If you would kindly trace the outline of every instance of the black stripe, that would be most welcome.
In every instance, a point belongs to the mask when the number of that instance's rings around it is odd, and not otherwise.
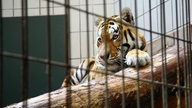
[[[94,64],[96,62],[94,61],[93,61],[89,63],[87,67],[88,68],[90,69],[90,66]],[[86,70],[86,75],[90,72],[87,68]]]
[[[125,43],[121,45],[127,47],[127,50],[129,50],[130,46],[128,43]]]
[[[113,15],[113,17],[117,17],[119,15]]]
[[[82,71],[85,70],[81,68],[83,68],[83,63],[84,65],[85,60],[83,60],[80,70],[81,69],[80,73],[81,71],[81,76],[83,76]],[[78,81],[79,81],[79,80],[78,79]]]
[[[88,67],[90,70],[90,66],[94,64],[96,62],[94,61],[93,61],[89,63],[86,70],[86,74],[81,78],[84,79],[90,71],[89,69],[88,71]]]
[[[75,77],[78,81],[79,83],[81,80],[78,76],[78,72],[77,72],[80,68],[80,72],[81,76],[83,76],[82,73],[83,69],[83,65],[85,61],[86,60],[83,60],[82,65],[77,68],[79,69],[76,69],[75,76]],[[74,84],[77,84],[73,81],[75,80],[71,78],[71,82]]]
[[[134,40],[135,42],[135,39],[130,30],[129,28],[128,30],[127,30],[133,42]]]
[[[126,30],[124,30],[124,34],[126,41],[126,43],[128,43],[127,34]]]
[[[75,76],[80,83],[80,79],[81,80],[78,76],[78,71],[77,73],[78,70],[77,68]],[[82,69],[80,69],[81,71],[80,70],[82,76]]]
[[[133,44],[132,49],[133,49],[137,48],[135,46],[135,44]]]
[[[143,50],[146,46],[146,45],[142,43],[142,47],[141,45],[140,50]]]
[[[76,85],[76,84],[72,78],[70,81],[71,84]]]
[[[127,54],[130,48],[130,45],[128,43],[125,43],[121,45],[126,47],[127,47],[127,48],[124,53],[125,54]]]

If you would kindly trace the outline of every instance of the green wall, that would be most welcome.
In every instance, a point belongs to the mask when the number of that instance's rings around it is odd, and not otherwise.
[[[1,97],[3,100],[3,105],[6,106],[13,103],[21,101],[22,97],[22,73],[21,69],[22,65],[22,61],[21,59],[5,56],[3,56],[3,88],[1,88],[3,91],[3,97]],[[47,16],[35,16],[28,18],[28,48],[29,56],[37,57],[39,58],[46,59],[48,56],[47,51],[48,53],[47,30]],[[11,18],[3,18],[3,51],[14,53],[21,54],[22,50],[21,35],[22,31],[21,27],[22,22],[21,17],[13,17]],[[65,52],[66,54],[65,45],[65,18],[62,14],[62,16],[50,16],[51,22],[51,55],[52,60],[62,62],[66,61]],[[28,61],[29,65],[28,72],[28,80],[29,84],[28,85],[29,89],[28,90],[28,94],[29,98],[48,92],[48,75],[46,71],[46,64],[38,62],[32,61]],[[62,83],[65,76],[65,67],[53,66],[52,64],[51,69],[51,75],[52,73],[51,80],[52,90],[58,89]]]

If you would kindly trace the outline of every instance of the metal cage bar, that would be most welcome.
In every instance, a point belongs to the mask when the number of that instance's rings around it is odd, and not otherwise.
[[[1,87],[0,92],[0,97],[3,97],[3,88],[2,90],[3,86],[3,23],[2,25],[3,21],[2,14],[3,16],[2,11],[3,11],[2,6],[2,0],[0,2],[0,89]],[[0,98],[0,107],[3,107],[3,98]]]
[[[190,49],[186,52],[188,52],[188,56],[187,56],[189,61],[188,62],[188,69],[189,69],[188,71],[187,84],[188,82],[187,87],[192,88],[192,63],[191,58],[192,60],[192,55],[191,46],[192,44],[188,44],[187,42],[187,48]],[[190,0],[186,0],[186,9],[187,7],[186,11],[186,15],[187,27],[187,40],[192,41],[191,36],[192,36],[191,31],[191,25],[190,27],[191,22],[190,18],[191,14],[191,10],[189,9],[191,9],[190,2],[191,2]],[[188,98],[187,96],[188,100],[188,103],[189,107],[192,107],[192,101],[191,103],[192,99],[192,91],[191,90],[187,91],[188,93]]]
[[[47,7],[47,43],[48,47],[47,50],[48,48],[47,53],[48,56],[47,63],[46,69],[47,68],[46,70],[48,75],[48,107],[50,108],[51,106],[51,99],[50,101],[51,97],[50,93],[51,91],[51,82],[52,84],[51,78],[51,74],[52,76],[51,71],[51,58],[52,60],[51,55],[51,26],[50,11],[50,0],[47,0],[47,5],[46,3]]]
[[[181,71],[180,66],[180,61],[179,63],[180,59],[179,55],[180,57],[179,53],[178,52],[177,56],[177,61],[178,65],[177,68],[178,66],[177,75],[177,85],[180,86],[180,78],[181,80],[180,76],[181,74],[180,73]],[[175,6],[176,4],[176,33],[178,38],[179,36],[179,32],[178,29],[179,31],[178,25],[178,21],[179,23],[178,18],[178,3],[179,2],[175,1],[176,2]],[[181,91],[179,87],[177,90],[176,96],[177,95],[178,95],[179,103],[177,103],[179,108],[181,108]],[[177,53],[178,51],[179,52],[179,40],[176,41],[177,49]]]
[[[162,52],[161,50],[162,56],[162,71],[163,69],[162,76],[162,81],[163,83],[162,88],[162,92],[163,104],[164,102],[163,107],[167,108],[165,107],[168,107],[168,102],[167,104],[168,100],[167,87],[166,83],[167,85],[167,81],[166,72],[167,74],[166,69],[167,71],[166,64],[166,36],[165,38],[166,31],[166,27],[165,12],[165,3],[164,5],[165,1],[163,0],[161,0],[160,10],[161,16],[160,18],[161,22],[161,32],[163,35],[161,38],[161,46]]]
[[[27,60],[28,56],[28,8],[27,3],[28,5],[28,0],[22,0],[21,4],[22,6],[22,100],[24,101],[23,106],[23,107],[27,107],[27,101],[24,100],[27,100],[28,96],[28,65],[29,67],[28,62],[28,58]]]
[[[153,55],[153,51],[152,44],[153,46],[152,37],[152,31],[151,33],[152,29],[152,14],[151,7],[152,9],[151,4],[151,0],[149,0],[149,19],[150,23],[149,21],[150,29],[150,48],[151,52],[150,55]],[[154,108],[154,80],[153,67],[153,60],[151,56],[151,62],[150,60],[151,64],[151,79],[152,83],[151,90],[151,108]]]
[[[179,102],[177,107],[181,108],[182,106],[181,100],[184,93],[185,96],[185,102],[186,108],[190,108],[192,105],[192,69],[192,58],[191,45],[192,47],[191,31],[190,0],[181,1],[177,0],[175,2],[171,0],[172,12],[172,27],[171,31],[176,31],[176,37],[166,34],[169,32],[166,27],[167,23],[166,14],[166,3],[170,1],[170,0],[160,0],[159,4],[155,6],[152,6],[152,0],[148,0],[148,11],[145,11],[141,14],[138,13],[138,5],[139,1],[137,0],[134,3],[134,10],[136,25],[136,31],[141,30],[149,33],[150,41],[150,55],[153,55],[153,34],[160,35],[161,42],[162,66],[162,82],[154,81],[153,66],[153,58],[151,58],[151,79],[149,80],[143,79],[139,77],[139,65],[136,66],[137,74],[137,78],[125,77],[123,69],[123,76],[117,75],[113,75],[122,78],[122,107],[125,108],[127,101],[125,95],[125,78],[131,79],[137,81],[137,91],[136,95],[137,101],[137,107],[140,108],[142,107],[140,95],[140,83],[143,82],[151,84],[151,88],[150,101],[151,107],[154,108],[155,103],[154,99],[155,99],[154,87],[157,85],[162,87],[162,98],[163,102],[162,106],[165,108],[169,107],[168,98],[168,88],[176,88],[177,93]],[[107,1],[105,0],[103,2],[104,15],[97,14],[90,11],[89,5],[91,4],[93,6],[88,0],[86,0],[84,5],[86,9],[80,9],[81,0],[77,1],[79,2],[78,7],[72,6],[70,4],[70,0],[63,0],[64,4],[61,3],[54,0],[46,0],[47,18],[47,59],[29,56],[28,45],[28,2],[30,0],[21,0],[22,22],[22,42],[21,40],[22,48],[22,54],[19,54],[6,51],[3,50],[3,15],[2,0],[0,3],[0,53],[0,87],[3,88],[4,84],[3,79],[3,57],[7,57],[16,58],[22,61],[22,93],[23,107],[27,107],[28,103],[27,102],[29,89],[28,86],[29,82],[28,82],[29,61],[35,61],[41,63],[46,64],[46,70],[48,74],[48,91],[49,93],[48,97],[49,107],[51,107],[51,94],[50,94],[52,86],[52,65],[66,68],[67,74],[71,74],[70,73],[71,68],[77,68],[71,65],[71,60],[74,59],[82,60],[91,57],[90,50],[91,52],[90,41],[90,24],[89,26],[90,15],[104,18],[105,21],[107,17]],[[51,38],[52,38],[51,27],[51,8],[53,15],[55,10],[55,5],[59,5],[64,7],[65,20],[66,41],[65,39],[66,57],[66,62],[60,62],[52,60],[52,51],[51,47],[52,43]],[[178,68],[177,71],[177,85],[167,83],[167,59],[166,61],[167,55],[166,50],[168,38],[173,39],[177,47],[177,52],[181,51],[180,50],[179,43],[183,43],[185,56],[184,63],[184,72],[182,76],[180,66],[180,55],[178,52],[177,57]],[[79,29],[78,33],[80,32],[79,38],[80,52],[79,58],[71,58],[70,49],[71,34],[70,23],[71,19],[70,14],[70,10],[74,10],[78,11],[79,15]],[[153,10],[159,8],[160,8],[160,20],[160,24],[158,23],[160,31],[153,31],[153,17],[152,19]],[[108,81],[108,74],[106,69],[105,74],[105,107],[108,108],[110,102],[109,98]],[[139,26],[138,22],[139,18],[149,13],[149,28],[144,28]],[[87,32],[86,33],[87,37],[86,45],[87,43],[87,57],[83,57],[82,47],[81,32]],[[90,79],[88,79],[87,96],[88,102],[87,107],[95,107],[91,105],[91,96]],[[86,29],[87,30],[83,31],[81,27],[83,25],[80,20],[86,20]],[[71,87],[67,87],[67,97],[72,97]],[[67,107],[71,107],[71,98],[66,99]],[[123,0],[120,0],[118,5],[119,9],[119,13],[123,6],[122,4]],[[40,6],[43,1],[39,0],[39,14],[42,15]],[[180,36],[179,29],[182,28],[183,34],[183,38]],[[85,13],[86,15],[85,19],[80,18],[82,13]],[[0,97],[3,97],[3,89],[0,89]],[[15,4],[14,0],[13,1],[13,16],[15,16],[14,12]],[[3,106],[3,100],[4,99],[0,98],[0,106]],[[138,48],[138,37],[136,37],[136,48]],[[181,79],[183,75],[184,80],[184,84],[182,85]],[[90,71],[90,67],[87,67],[88,71]],[[173,14],[175,9],[175,15]],[[138,50],[137,52],[137,58],[138,56]],[[52,6],[49,4],[52,3]],[[107,48],[104,49],[107,50]]]
[[[66,21],[65,24],[66,29],[65,27],[66,35],[66,39],[65,41],[66,45],[65,43],[67,53],[66,54],[66,62],[67,66],[66,69],[67,75],[70,74],[70,68],[71,70],[70,65],[71,63],[68,58],[70,58],[70,39],[71,41],[70,34],[70,8],[71,10],[70,5],[70,0],[64,0],[65,4],[62,5],[66,8],[64,9],[65,11],[65,17]],[[71,87],[70,87],[68,88],[67,89],[66,96],[71,97]],[[67,103],[67,107],[71,108],[71,99],[67,99],[66,101]],[[53,3],[55,2],[54,0]]]
[[[140,84],[139,69],[139,65],[138,64],[136,65],[137,75],[137,96],[136,94],[137,98],[137,107],[140,108],[141,108],[141,106],[140,101],[141,103],[140,96]],[[137,27],[138,26],[138,0],[135,0],[134,4],[135,14],[135,26]],[[136,29],[136,46],[135,44],[136,48],[136,53],[137,63],[139,62],[138,59],[138,28],[137,28]]]

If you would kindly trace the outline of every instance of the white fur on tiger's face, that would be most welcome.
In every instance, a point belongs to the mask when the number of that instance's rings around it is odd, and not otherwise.
[[[65,79],[62,85],[62,87],[66,87],[72,85],[83,83],[88,81],[88,77],[91,80],[100,77],[105,76],[105,72],[107,72],[114,73],[119,71],[120,70],[129,66],[145,66],[150,63],[150,58],[149,53],[145,52],[146,48],[146,42],[145,38],[141,32],[134,27],[134,23],[133,16],[129,8],[124,8],[121,13],[120,15],[115,15],[103,20],[100,18],[95,22],[97,29],[96,34],[97,32],[97,40],[96,45],[98,49],[98,50],[97,54],[95,58],[89,58],[84,60],[78,67],[79,68],[73,69],[70,73]]]

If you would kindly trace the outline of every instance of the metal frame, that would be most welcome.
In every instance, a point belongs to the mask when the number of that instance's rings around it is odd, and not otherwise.
[[[139,82],[145,82],[150,83],[153,85],[151,88],[151,107],[154,108],[154,86],[157,85],[161,85],[162,87],[163,107],[168,108],[168,100],[167,87],[174,87],[178,90],[177,94],[180,101],[182,93],[181,93],[184,88],[185,90],[186,108],[192,107],[192,78],[192,53],[190,49],[192,45],[191,32],[190,33],[191,28],[190,23],[191,25],[190,14],[190,0],[186,0],[182,1],[177,0],[175,1],[176,15],[172,17],[176,17],[176,28],[172,31],[176,30],[176,37],[171,36],[167,34],[166,27],[166,17],[165,3],[170,0],[161,0],[159,5],[161,14],[160,18],[161,20],[161,32],[152,31],[152,10],[157,7],[151,7],[151,0],[149,0],[149,23],[150,29],[141,28],[137,26],[138,24],[138,19],[137,6],[138,0],[135,1],[135,9],[136,27],[138,30],[142,30],[150,33],[150,48],[151,50],[150,54],[153,55],[153,51],[152,47],[153,45],[152,34],[156,34],[161,36],[162,65],[163,70],[162,75],[162,82],[158,82],[153,80],[154,75],[153,74],[153,61],[151,57],[151,80],[140,79],[138,76],[136,79],[129,77],[115,76],[122,77],[122,82],[123,88],[124,86],[124,78],[129,78],[138,81],[137,85],[138,89],[137,94],[137,107],[139,108],[143,107],[140,104],[140,99]],[[79,11],[80,12],[86,13],[86,17],[87,37],[87,45],[88,43],[87,49],[90,53],[89,40],[89,15],[92,15],[102,17],[105,19],[107,18],[106,7],[106,0],[104,0],[104,16],[89,12],[88,6],[90,1],[86,0],[85,7],[86,5],[86,10],[81,9],[70,6],[70,0],[64,0],[65,4],[60,3],[53,0],[47,0],[47,23],[48,23],[47,27],[48,35],[47,34],[48,42],[47,40],[48,48],[48,52],[47,50],[48,57],[47,59],[32,57],[28,55],[28,10],[27,12],[28,7],[27,4],[28,0],[22,0],[21,5],[22,3],[22,54],[7,52],[3,50],[3,29],[2,20],[3,16],[2,11],[3,11],[2,6],[2,0],[0,3],[1,8],[0,9],[0,68],[0,88],[3,88],[3,56],[15,58],[22,60],[22,78],[23,83],[22,94],[22,100],[24,101],[23,107],[27,107],[27,101],[25,101],[28,97],[28,61],[34,61],[39,62],[47,64],[48,82],[49,82],[48,89],[49,93],[51,90],[51,65],[54,65],[67,68],[67,73],[69,74],[71,68],[76,68],[73,66],[71,66],[70,59],[71,61],[70,54],[70,9]],[[66,59],[66,63],[51,60],[51,34],[50,11],[50,3],[56,4],[65,7],[66,23],[66,37],[65,44],[67,52]],[[187,56],[184,60],[184,80],[184,85],[181,85],[180,76],[180,65],[178,65],[177,76],[178,80],[177,81],[177,85],[168,84],[166,74],[166,65],[167,67],[166,58],[166,38],[174,39],[178,49],[176,50],[179,52],[179,42],[183,42],[184,50]],[[106,101],[105,105],[107,108],[109,103],[108,96],[108,87],[107,82],[108,84],[107,73],[106,75],[106,95],[105,97]],[[178,11],[182,11],[182,16],[181,26],[179,26]],[[183,38],[181,38],[179,28],[183,27]],[[123,107],[125,107],[126,101],[124,96],[122,96]],[[90,104],[90,89],[88,86],[88,101]],[[71,88],[69,87],[67,91],[67,95],[70,96]],[[3,97],[3,91],[4,90],[0,89],[0,97]],[[0,106],[3,106],[3,100],[4,99],[0,98]],[[68,107],[71,107],[70,102],[72,101],[67,99],[68,104],[69,102]],[[119,7],[122,8],[121,3],[122,1],[120,0]],[[179,64],[179,53],[177,55],[178,60],[177,61]],[[81,57],[79,58],[75,58],[81,60],[85,57]],[[92,107],[89,103],[87,107]],[[49,106],[50,107],[50,98],[49,97]],[[179,103],[179,107],[181,107],[181,103]],[[124,87],[122,93],[124,94]],[[177,7],[180,6],[181,10]],[[79,18],[78,20],[84,20]],[[88,52],[88,58],[90,55]],[[138,65],[137,67],[136,67],[138,72]],[[81,46],[81,38],[80,41],[79,39]],[[81,26],[81,23],[78,24]],[[78,30],[81,31],[81,28]],[[139,71],[137,74],[139,75]],[[50,93],[49,96],[50,97]]]

